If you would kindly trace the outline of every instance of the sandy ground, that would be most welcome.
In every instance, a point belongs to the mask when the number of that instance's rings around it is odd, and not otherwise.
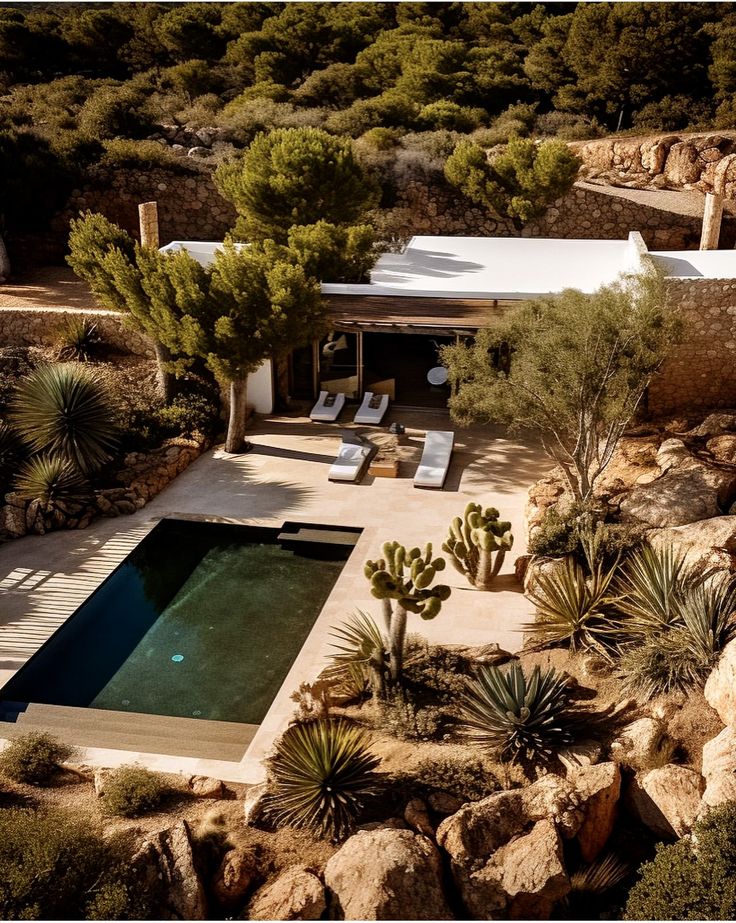
[[[0,308],[59,308],[94,309],[100,306],[85,283],[78,278],[68,266],[48,266],[35,268],[17,276],[12,276],[10,283],[0,284]]]

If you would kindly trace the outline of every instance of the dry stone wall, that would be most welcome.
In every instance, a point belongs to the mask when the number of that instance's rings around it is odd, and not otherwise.
[[[96,323],[98,332],[104,343],[114,351],[144,357],[154,357],[153,348],[148,338],[130,325],[124,315],[111,311],[97,310],[26,308],[2,308],[0,312],[0,343],[4,346],[53,346],[66,318],[82,316],[89,318]]]
[[[677,347],[649,388],[648,411],[654,416],[685,411],[736,406],[736,279],[667,279],[667,300],[672,309],[680,309],[686,330],[681,345]]]

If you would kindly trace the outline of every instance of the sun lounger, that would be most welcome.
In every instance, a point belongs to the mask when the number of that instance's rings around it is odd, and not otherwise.
[[[359,480],[371,455],[376,447],[356,436],[346,435],[342,440],[337,458],[330,468],[328,474],[328,479],[333,481],[350,482],[355,482]]]
[[[388,408],[389,402],[389,396],[386,394],[375,394],[369,391],[365,393],[363,400],[360,407],[354,417],[354,422],[360,424],[366,424],[379,425],[381,422]]]
[[[319,422],[335,422],[344,406],[346,398],[345,393],[330,394],[327,390],[321,391],[317,402],[312,409],[309,416],[311,420]]]
[[[427,431],[424,447],[420,463],[414,478],[414,487],[442,489],[448,472],[454,443],[454,433],[450,431]]]

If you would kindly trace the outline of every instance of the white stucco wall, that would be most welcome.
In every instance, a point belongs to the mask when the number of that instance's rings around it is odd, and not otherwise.
[[[273,373],[273,368],[271,360],[266,360],[257,371],[249,375],[247,400],[256,413],[269,414],[273,412],[275,400]]]

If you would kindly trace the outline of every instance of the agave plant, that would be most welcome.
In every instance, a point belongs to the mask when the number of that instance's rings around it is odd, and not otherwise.
[[[53,505],[59,502],[83,502],[91,496],[90,486],[79,470],[72,463],[61,457],[44,454],[32,458],[23,465],[15,481],[15,489],[22,498],[30,500],[40,500],[47,505]]]
[[[301,828],[310,828],[335,840],[341,840],[350,834],[364,805],[378,790],[375,770],[380,762],[369,750],[365,732],[344,720],[321,719],[289,727],[277,743],[274,755],[269,760],[271,791],[268,809],[278,822]]]
[[[619,596],[617,608],[625,617],[623,626],[627,634],[636,638],[660,631],[681,621],[681,603],[690,588],[697,585],[699,578],[692,569],[686,566],[684,555],[675,551],[672,544],[655,548],[647,544],[635,551],[626,561],[616,585],[616,591]]]
[[[59,360],[64,361],[75,360],[85,362],[89,360],[100,341],[96,323],[85,317],[77,315],[68,315],[60,327],[57,337],[57,355]]]
[[[567,643],[571,651],[594,650],[610,660],[610,646],[616,629],[609,616],[610,607],[614,600],[611,594],[611,585],[615,570],[605,572],[600,563],[593,567],[592,575],[588,578],[582,567],[572,556],[567,556],[562,571],[556,571],[551,574],[540,574],[527,594],[537,608],[536,621],[525,626],[532,637],[544,645]]]
[[[34,451],[58,454],[74,464],[86,475],[104,465],[117,443],[117,431],[114,421],[114,410],[107,389],[83,366],[72,364],[54,364],[38,368],[19,384],[11,404],[11,419],[21,438]]]
[[[480,667],[477,677],[469,680],[462,707],[463,723],[475,743],[494,752],[504,761],[514,761],[521,757],[531,760],[547,760],[555,751],[571,742],[578,719],[576,711],[570,704],[565,678],[550,668],[544,672],[536,665],[528,678],[519,663],[513,663],[507,669],[491,666]]]
[[[332,629],[331,634],[337,641],[332,646],[335,650],[330,656],[332,666],[328,674],[339,681],[348,680],[348,684],[355,684],[357,672],[367,681],[378,694],[382,691],[384,675],[387,667],[388,654],[385,640],[375,621],[366,613],[359,610],[351,616],[340,626]]]

